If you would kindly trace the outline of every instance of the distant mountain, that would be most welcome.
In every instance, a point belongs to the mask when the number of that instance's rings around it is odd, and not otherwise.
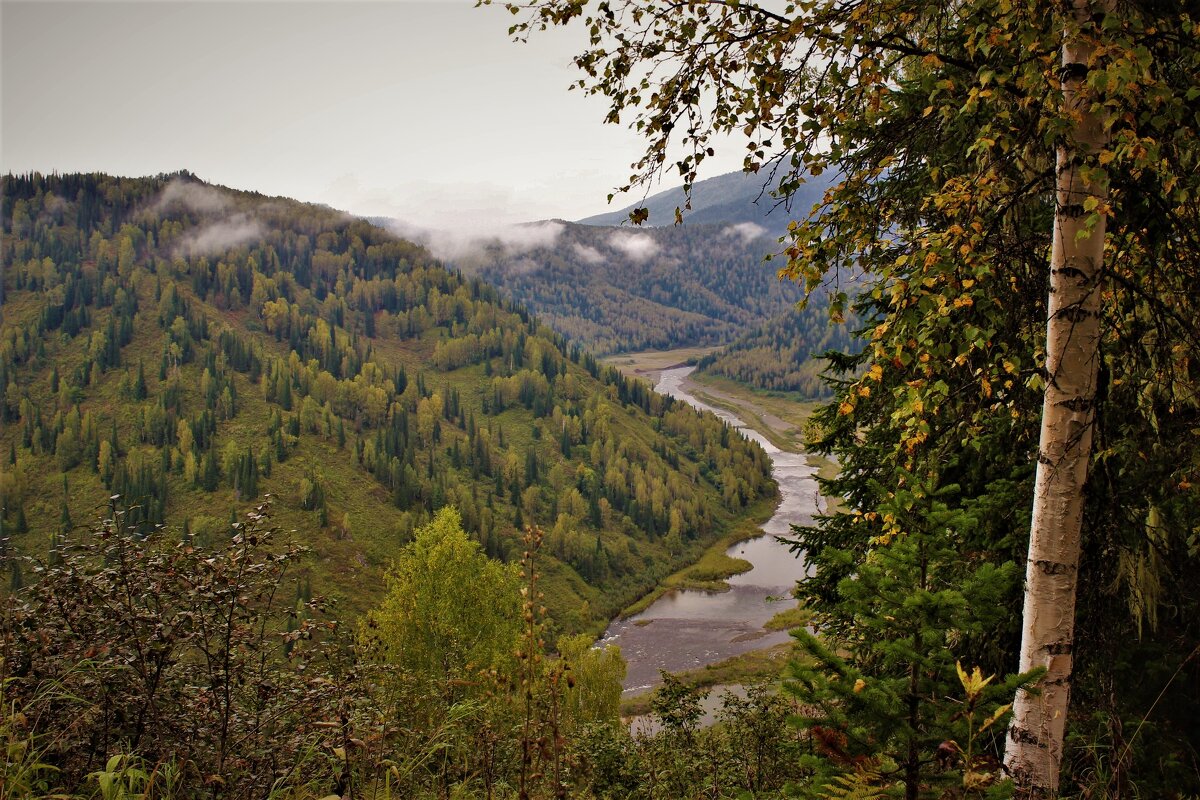
[[[752,223],[763,227],[766,234],[777,237],[786,231],[788,222],[793,218],[806,216],[812,205],[820,200],[829,183],[828,177],[810,178],[790,200],[790,213],[770,193],[770,179],[765,171],[760,173],[733,172],[697,182],[692,189],[692,208],[683,212],[684,224],[722,224],[733,225]],[[664,227],[675,225],[675,209],[684,207],[686,200],[682,186],[660,192],[620,210],[597,215],[580,220],[580,224],[603,226],[629,225],[629,213],[642,206],[650,211],[646,226]]]
[[[451,260],[452,265],[501,288],[515,301],[527,307],[561,333],[598,354],[637,350],[726,344],[765,320],[793,306],[803,294],[795,284],[779,280],[774,267],[763,260],[777,245],[756,226],[729,223],[637,228],[604,227],[556,221],[536,224],[483,243]]]
[[[14,552],[46,560],[56,541],[94,523],[116,501],[133,529],[202,547],[218,546],[234,533],[230,524],[265,492],[274,496],[273,519],[313,552],[304,565],[313,589],[362,611],[380,598],[384,569],[417,527],[442,505],[458,506],[465,526],[491,557],[520,559],[522,525],[539,523],[547,532],[540,562],[547,605],[561,630],[595,629],[667,574],[694,559],[753,503],[774,494],[767,456],[714,418],[656,394],[582,352],[485,282],[448,270],[417,245],[332,209],[212,186],[182,175],[132,179],[96,175],[4,176],[2,198],[3,304],[0,310],[0,568],[5,586],[33,576]]]

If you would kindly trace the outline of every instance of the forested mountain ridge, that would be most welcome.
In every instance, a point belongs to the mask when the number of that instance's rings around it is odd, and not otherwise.
[[[847,351],[853,338],[843,327],[831,327],[823,290],[818,290],[808,307],[797,308],[804,294],[793,282],[781,281],[767,256],[780,248],[778,241],[795,215],[806,215],[830,185],[828,178],[811,178],[793,196],[790,209],[778,206],[765,188],[766,175],[736,172],[697,182],[683,225],[675,225],[674,209],[687,202],[681,187],[666,190],[623,209],[571,223],[558,220],[534,224],[536,235],[512,237],[537,243],[533,247],[510,247],[500,238],[455,262],[465,271],[482,276],[525,305],[562,334],[599,354],[678,347],[728,345],[728,351],[708,359],[708,369],[759,388],[800,392],[816,397],[824,391],[818,379],[822,363],[809,357],[829,349]],[[628,226],[629,212],[644,207],[651,213],[646,226]]]
[[[774,269],[763,260],[775,245],[759,228],[718,224],[672,226],[640,229],[601,227],[556,221],[542,225],[560,226],[550,242],[527,248],[509,248],[498,242],[454,263],[464,271],[493,283],[562,334],[599,354],[636,350],[725,344],[773,315],[793,306],[803,296],[796,285],[779,280]]]
[[[433,510],[451,503],[490,555],[506,559],[519,552],[518,530],[536,522],[547,531],[546,605],[566,630],[595,626],[718,536],[747,505],[773,494],[766,455],[721,424],[602,367],[480,280],[447,271],[416,245],[331,209],[210,186],[186,174],[136,179],[92,175],[4,177],[4,289],[0,360],[3,533],[20,552],[45,559],[61,535],[98,519],[115,493],[128,521],[144,530],[164,523],[200,546],[228,537],[230,516],[266,492],[275,496],[275,518],[314,550],[307,567],[313,587],[365,609],[380,592],[382,568]]]

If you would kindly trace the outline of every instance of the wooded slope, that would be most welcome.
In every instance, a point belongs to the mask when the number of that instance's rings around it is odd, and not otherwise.
[[[719,423],[602,367],[485,283],[446,270],[416,245],[331,209],[215,187],[182,174],[135,180],[97,175],[7,176],[3,188],[5,264],[0,370],[3,533],[20,552],[47,558],[54,540],[106,513],[111,495],[141,530],[165,524],[201,546],[229,536],[232,516],[266,492],[275,496],[275,518],[313,551],[306,568],[313,588],[363,609],[378,597],[383,569],[414,528],[445,504],[458,506],[466,528],[494,558],[519,558],[519,528],[533,522],[547,529],[546,601],[563,629],[594,628],[710,542],[750,505],[774,494],[764,453]]]

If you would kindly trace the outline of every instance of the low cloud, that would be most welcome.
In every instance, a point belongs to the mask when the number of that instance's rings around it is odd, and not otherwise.
[[[511,275],[521,275],[530,274],[538,271],[542,268],[542,264],[526,256],[521,256],[517,258],[507,261],[504,265],[504,271]]]
[[[480,265],[484,260],[491,261],[523,255],[535,249],[555,247],[565,227],[562,223],[552,221],[514,225],[483,226],[475,225],[451,230],[419,226],[399,220],[390,220],[386,226],[399,236],[424,245],[435,257],[466,269]]]
[[[572,250],[579,259],[588,264],[595,265],[602,263],[606,260],[604,256],[598,249],[581,243],[572,243]]]
[[[269,209],[268,203],[257,203],[251,211],[236,211],[234,200],[227,191],[192,180],[176,177],[171,180],[155,198],[144,207],[142,213],[160,217],[183,211],[204,217],[196,226],[188,228],[171,248],[172,256],[187,258],[214,255],[233,248],[257,242],[265,237],[267,226],[261,218]]]
[[[556,244],[565,227],[562,223],[550,221],[521,225],[507,226],[494,232],[493,236],[502,246],[511,251],[518,252],[526,252],[533,249],[551,247]]]
[[[767,234],[766,228],[753,222],[743,222],[726,227],[723,232],[727,236],[740,238],[744,243],[748,243]]]
[[[634,262],[644,262],[656,254],[659,249],[659,245],[650,235],[618,231],[610,235],[608,239],[609,246],[623,253]]]
[[[197,229],[187,233],[177,247],[177,253],[189,257],[210,255],[253,242],[261,240],[265,234],[265,227],[260,221],[245,214],[237,214],[230,217],[204,225]]]
[[[175,177],[167,184],[152,207],[154,213],[159,214],[181,207],[194,213],[209,214],[223,213],[231,206],[231,199],[222,191],[213,187]]]

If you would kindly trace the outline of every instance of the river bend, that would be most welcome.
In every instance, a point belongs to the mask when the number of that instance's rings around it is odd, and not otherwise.
[[[765,535],[733,545],[726,553],[751,562],[752,570],[729,578],[729,592],[678,590],[666,594],[641,613],[612,623],[598,644],[618,644],[629,666],[623,690],[628,694],[642,691],[659,683],[659,670],[674,672],[701,667],[752,650],[769,647],[788,640],[787,631],[768,631],[762,626],[777,613],[797,605],[789,592],[803,573],[803,563],[773,537],[789,533],[792,525],[809,525],[822,507],[814,469],[803,455],[780,450],[730,412],[707,405],[681,388],[694,367],[679,367],[662,371],[656,390],[713,413],[762,446],[772,460],[772,473],[778,485],[782,499],[774,515],[761,527]]]

